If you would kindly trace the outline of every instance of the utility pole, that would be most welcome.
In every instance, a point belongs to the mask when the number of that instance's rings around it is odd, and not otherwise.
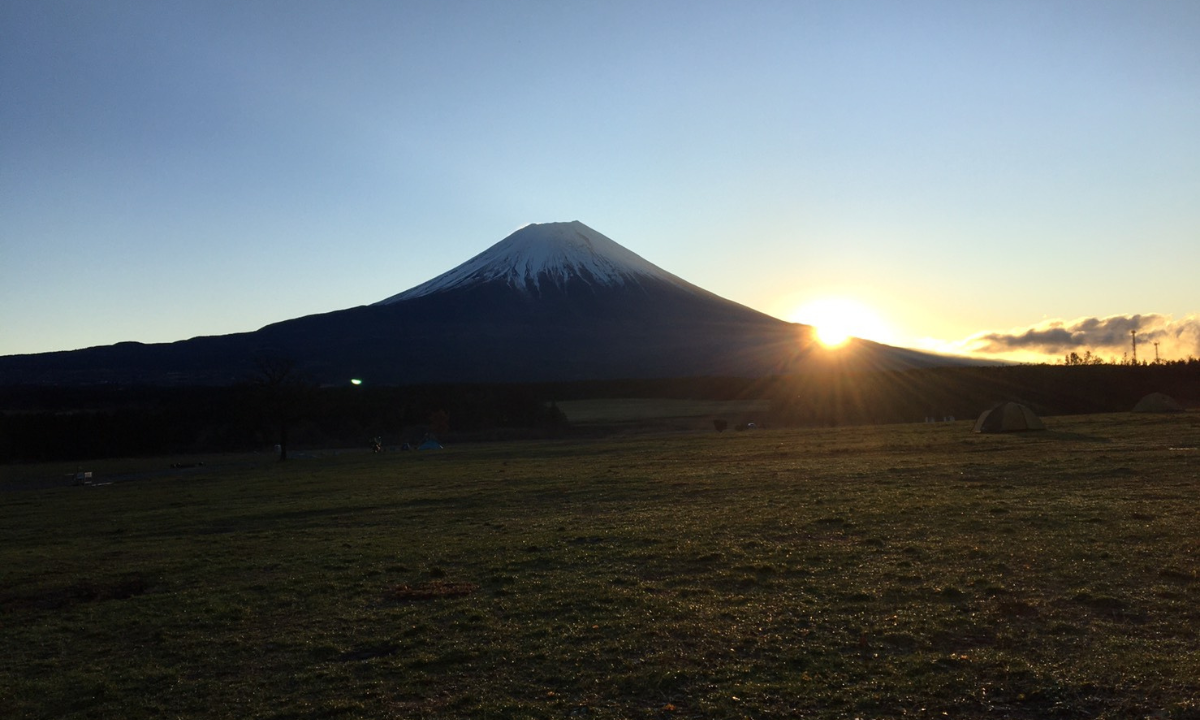
[[[1154,341],[1153,346],[1154,344],[1155,350],[1155,364],[1160,364],[1159,353],[1159,341]]]
[[[1132,364],[1136,365],[1137,361],[1136,348],[1137,350],[1136,336],[1137,330],[1132,330],[1130,331],[1132,342]]]

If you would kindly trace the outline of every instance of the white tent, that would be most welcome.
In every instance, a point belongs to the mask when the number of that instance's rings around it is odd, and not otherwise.
[[[1178,401],[1162,393],[1155,392],[1145,396],[1133,407],[1132,412],[1141,413],[1164,413],[1183,412],[1184,408]]]
[[[1038,430],[1046,430],[1045,426],[1039,418],[1027,407],[1021,404],[1013,402],[1004,402],[994,406],[980,415],[975,424],[973,431],[979,433],[1012,432]]]

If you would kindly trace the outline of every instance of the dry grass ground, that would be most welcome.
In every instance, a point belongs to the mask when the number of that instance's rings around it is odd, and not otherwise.
[[[1200,718],[1200,413],[1171,416],[1088,416],[1048,419],[1049,433],[973,436],[969,423],[690,434],[613,440],[465,446],[432,453],[341,454],[277,464],[251,458],[212,458],[202,468],[170,469],[168,459],[96,467],[95,487],[52,486],[68,467],[0,467],[0,488],[27,487],[39,472],[49,481],[43,488],[0,491],[0,717],[220,717],[237,718],[416,717]]]
[[[762,419],[769,414],[770,400],[738,400],[728,401],[628,398],[568,401],[556,403],[572,424],[615,423],[688,418],[698,418],[711,429],[711,419],[723,418],[732,423],[736,422],[745,417]]]

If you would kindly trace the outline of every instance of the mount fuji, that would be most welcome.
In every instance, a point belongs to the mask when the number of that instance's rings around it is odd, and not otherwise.
[[[856,339],[838,353],[825,352],[815,341],[812,327],[785,322],[715,295],[651,263],[578,221],[527,225],[466,262],[426,282],[374,304],[275,323],[254,332],[199,338],[165,344],[122,343],[76,351],[0,357],[0,384],[232,384],[254,373],[256,357],[288,358],[318,383],[343,384],[356,377],[375,384],[496,383],[708,376],[756,377],[792,373],[832,363],[858,369],[898,369],[958,363],[951,359]]]

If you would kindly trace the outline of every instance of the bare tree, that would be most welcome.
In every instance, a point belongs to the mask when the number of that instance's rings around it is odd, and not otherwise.
[[[290,358],[267,356],[255,357],[256,372],[249,381],[255,389],[260,408],[270,422],[277,426],[279,431],[280,461],[287,461],[290,426],[302,417],[308,403],[312,385],[298,369],[296,362]]]

